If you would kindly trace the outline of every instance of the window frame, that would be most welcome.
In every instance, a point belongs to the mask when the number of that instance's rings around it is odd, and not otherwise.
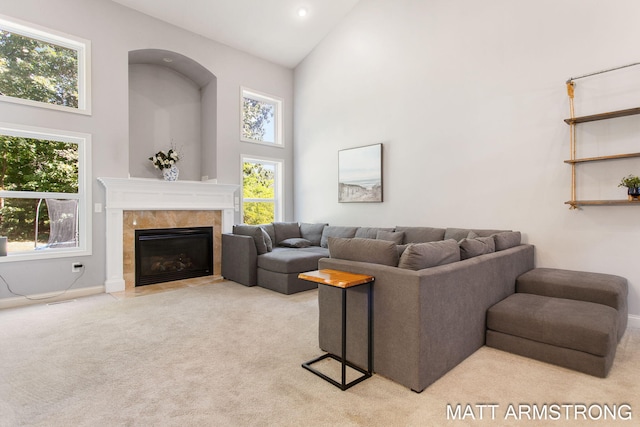
[[[242,86],[240,88],[240,124],[239,122],[240,138],[241,141],[251,143],[281,148],[285,148],[285,142],[283,132],[283,106],[284,102],[282,98]],[[243,106],[245,97],[261,102],[267,103],[274,106],[274,142],[270,142],[252,139],[243,136],[244,110]]]
[[[284,159],[280,159],[249,155],[242,154],[240,164],[240,179],[241,185],[240,210],[241,220],[244,220],[244,202],[274,202],[274,222],[282,222],[284,217]],[[274,184],[274,198],[270,199],[244,198],[244,178],[243,167],[245,162],[258,163],[267,163],[275,165]]]
[[[53,44],[77,51],[78,57],[78,107],[76,108],[5,95],[0,95],[0,101],[25,105],[85,115],[91,115],[91,42],[85,39],[60,32],[0,14],[0,28],[9,32],[40,41]]]
[[[88,256],[92,255],[92,218],[90,205],[91,201],[91,134],[54,129],[4,123],[0,122],[0,135],[64,142],[78,144],[78,193],[39,192],[29,191],[0,191],[0,198],[15,198],[32,199],[45,198],[78,199],[78,246],[73,248],[52,248],[47,250],[10,253],[0,258],[0,263],[19,261],[48,259],[68,257]]]

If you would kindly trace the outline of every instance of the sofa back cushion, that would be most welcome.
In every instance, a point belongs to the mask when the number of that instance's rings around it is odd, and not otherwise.
[[[428,227],[418,227],[396,226],[395,229],[396,232],[404,232],[404,244],[411,243],[423,243],[444,240],[445,233],[445,229]]]
[[[460,252],[458,244],[455,240],[450,239],[442,241],[409,244],[402,254],[399,261],[398,267],[413,270],[419,270],[460,261]]]
[[[337,226],[325,226],[322,233],[321,242],[321,247],[328,248],[328,238],[332,237],[353,238],[357,230],[357,227]]]
[[[365,238],[376,239],[376,238],[378,231],[393,231],[393,228],[366,227],[359,227],[356,231],[355,236],[352,237],[361,238]]]
[[[376,239],[383,240],[391,241],[398,245],[402,245],[404,238],[404,232],[397,232],[391,231],[379,230],[376,235]]]
[[[398,265],[398,252],[395,243],[390,241],[362,238],[352,238],[328,237],[328,244],[330,257],[347,260],[372,263],[386,265],[394,267]]]
[[[258,255],[266,253],[269,251],[266,243],[262,228],[258,226],[254,225],[249,225],[243,224],[241,225],[234,225],[232,230],[233,234],[249,236],[253,238],[256,248]]]
[[[299,223],[295,222],[273,222],[275,237],[274,246],[280,245],[282,241],[293,238],[301,238]]]
[[[320,246],[321,242],[322,233],[324,229],[328,224],[322,223],[315,224],[309,223],[300,223],[300,231],[301,237],[309,241],[314,246]]]

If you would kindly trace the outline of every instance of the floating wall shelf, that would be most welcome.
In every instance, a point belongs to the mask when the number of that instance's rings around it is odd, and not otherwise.
[[[640,65],[640,63],[635,63],[612,69],[594,73],[579,77],[569,79],[566,83],[570,104],[570,109],[571,117],[564,120],[571,128],[570,132],[571,146],[571,156],[569,160],[565,160],[565,163],[570,164],[572,169],[571,200],[564,203],[569,205],[571,209],[576,209],[580,206],[640,206],[640,201],[618,200],[576,200],[576,168],[579,164],[593,162],[623,159],[640,157],[640,152],[632,153],[626,153],[603,156],[584,158],[576,158],[576,135],[575,128],[577,124],[636,115],[640,115],[640,107],[633,108],[585,116],[575,117],[574,112],[574,98],[575,80],[581,78],[616,70],[637,65]]]

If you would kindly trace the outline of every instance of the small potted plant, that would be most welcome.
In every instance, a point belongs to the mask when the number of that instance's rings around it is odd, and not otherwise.
[[[638,197],[640,196],[640,178],[637,176],[631,174],[626,177],[622,178],[618,186],[621,187],[628,187],[628,197],[629,201],[638,201]]]
[[[153,163],[154,167],[161,170],[163,174],[164,179],[168,181],[173,181],[177,180],[179,172],[177,168],[176,164],[179,159],[179,156],[176,150],[172,148],[166,153],[164,151],[160,151],[153,156],[148,159]]]

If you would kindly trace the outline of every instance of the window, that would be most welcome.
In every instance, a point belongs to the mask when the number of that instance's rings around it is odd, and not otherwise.
[[[40,258],[87,255],[91,255],[90,212],[89,206],[90,196],[90,135],[39,128],[9,125],[0,123],[0,235],[7,237],[7,257],[0,257],[1,262]]]
[[[89,84],[90,42],[82,39],[64,35],[11,19],[0,16],[0,100],[86,114],[91,114],[90,107]]]
[[[242,173],[243,197],[242,201],[243,223],[256,225],[282,220],[282,161],[270,159],[260,159],[243,157],[242,162]]]
[[[241,102],[242,106],[241,117],[241,140],[247,142],[261,143],[280,146],[284,145],[282,133],[282,99],[264,94],[245,88],[241,88]]]

